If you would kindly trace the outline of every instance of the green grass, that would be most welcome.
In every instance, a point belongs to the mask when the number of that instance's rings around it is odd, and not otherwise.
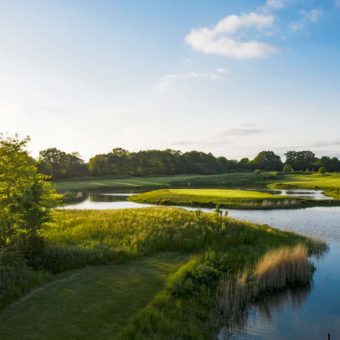
[[[221,216],[216,213],[205,214],[199,211],[187,211],[183,209],[166,207],[154,207],[141,209],[70,211],[54,211],[54,222],[46,226],[42,233],[46,241],[46,248],[36,265],[38,269],[48,270],[55,273],[74,268],[84,268],[74,271],[56,275],[51,282],[32,293],[0,314],[0,334],[7,339],[146,339],[211,339],[221,325],[217,306],[220,282],[229,278],[248,268],[252,268],[265,253],[278,247],[304,244],[312,254],[324,250],[324,244],[296,234],[275,229],[265,225],[258,225]]]
[[[291,188],[314,189],[319,189],[324,190],[326,194],[337,199],[340,199],[340,173],[335,173],[333,174],[311,174],[307,175],[303,174],[296,174],[288,175],[272,183],[271,187],[284,188]]]
[[[167,277],[177,269],[182,264],[188,260],[188,256],[174,253],[168,253],[139,259],[122,264],[114,265],[91,267],[58,275],[55,280],[34,291],[30,295],[19,301],[0,315],[0,337],[4,339],[108,339],[117,338],[119,334],[127,325],[130,319],[141,309],[145,307],[155,296],[159,292],[165,288]]]
[[[248,190],[204,189],[162,189],[135,195],[129,197],[129,200],[136,202],[145,203],[169,205],[178,205],[201,206],[214,207],[218,205],[222,207],[231,208],[279,208],[297,206],[303,200],[289,199],[288,197],[280,195],[275,195],[268,193]]]
[[[275,172],[265,172],[258,174],[251,172],[236,172],[234,173],[227,173],[215,175],[182,175],[170,176],[148,177],[138,177],[122,178],[103,176],[65,180],[56,182],[57,190],[61,192],[72,192],[92,190],[115,190],[120,189],[133,191],[133,190],[153,188],[250,188],[263,188],[272,187],[291,188],[314,189],[320,189],[324,190],[334,198],[340,198],[340,173],[321,175],[323,174],[279,174]]]
[[[198,178],[202,176],[196,175],[175,175],[176,176],[140,177],[129,177],[125,178],[105,176],[90,177],[86,178],[81,178],[57,181],[56,183],[56,187],[59,192],[73,191],[92,190],[113,189],[117,189],[136,190],[140,188],[165,187],[170,186],[172,182],[177,182],[188,181],[194,178]]]

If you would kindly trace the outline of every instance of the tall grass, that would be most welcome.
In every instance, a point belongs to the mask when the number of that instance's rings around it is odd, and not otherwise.
[[[115,263],[129,260],[134,257],[157,254],[163,252],[190,253],[192,259],[186,264],[169,280],[167,288],[144,309],[137,313],[121,336],[122,339],[206,339],[211,337],[219,326],[217,305],[219,293],[223,293],[219,306],[232,306],[222,302],[234,299],[231,311],[226,311],[231,315],[248,302],[244,298],[250,287],[268,287],[269,278],[275,274],[279,261],[272,267],[261,257],[266,253],[283,246],[292,247],[302,243],[306,248],[306,253],[314,253],[324,248],[324,244],[296,234],[275,229],[265,225],[259,225],[240,221],[213,213],[208,214],[197,211],[188,211],[183,209],[166,207],[153,207],[140,209],[77,211],[54,211],[54,220],[41,233],[46,242],[46,248],[42,256],[35,264],[37,269],[44,270],[55,273],[88,265]],[[237,277],[236,285],[226,288],[228,283],[233,277]],[[219,289],[221,280],[226,283]],[[286,281],[292,281],[288,275]],[[257,263],[258,273],[254,268]],[[245,274],[237,276],[240,272]]]
[[[38,265],[51,271],[58,272],[83,266],[89,264],[103,264],[123,261],[138,256],[170,251],[194,253],[201,253],[208,249],[213,249],[222,253],[235,248],[242,251],[255,247],[261,250],[279,246],[283,243],[289,245],[293,245],[299,242],[307,244],[311,250],[315,251],[317,244],[311,240],[293,233],[280,231],[266,226],[261,226],[213,214],[200,213],[200,211],[192,212],[183,209],[163,207],[132,209],[105,211],[55,211],[54,220],[42,233],[48,245]]]
[[[255,269],[256,284],[258,291],[266,291],[276,289],[280,289],[288,285],[297,283],[302,284],[309,282],[312,276],[312,267],[308,259],[308,252],[305,246],[300,244],[292,248],[284,247],[270,251],[261,258]]]
[[[300,286],[309,284],[312,278],[313,272],[313,267],[308,258],[308,250],[304,245],[300,244],[293,247],[283,247],[269,251],[263,256],[259,260],[256,264],[254,269],[248,269],[236,276],[236,278],[225,281],[220,287],[221,291],[219,302],[219,307],[223,315],[225,321],[229,328],[239,327],[243,325],[245,311],[249,304],[264,294],[275,290],[279,290],[296,285]]]

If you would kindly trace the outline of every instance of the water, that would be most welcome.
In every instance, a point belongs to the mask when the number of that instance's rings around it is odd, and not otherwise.
[[[321,200],[328,200],[333,199],[333,198],[326,196],[322,190],[314,190],[294,189],[263,189],[259,190],[253,189],[257,191],[268,192],[275,194],[292,197],[308,199]]]
[[[233,332],[229,338],[238,340],[245,339],[327,339],[327,334],[331,333],[331,339],[340,339],[340,207],[314,207],[305,209],[277,210],[228,210],[231,217],[274,226],[281,229],[295,232],[324,240],[330,247],[329,251],[320,259],[312,259],[318,269],[314,275],[312,287],[308,289],[295,291],[286,291],[267,299],[260,304],[252,307],[249,311],[241,331]],[[82,209],[112,209],[144,207],[149,205],[135,203],[127,201],[127,194],[116,193],[112,194],[91,194],[85,201],[63,208]],[[298,191],[284,194],[313,195],[323,195],[322,192]],[[214,209],[200,209],[208,212]]]
[[[126,199],[135,193],[117,193],[89,193],[87,197],[84,201],[70,204],[62,207],[59,209],[93,209],[98,210],[111,209],[134,208],[139,208],[152,206],[148,204],[142,204],[131,202]],[[303,198],[319,200],[327,200],[332,199],[324,195],[323,191],[317,190],[297,190],[293,189],[285,190],[276,190],[266,189],[260,190],[256,189],[256,191],[263,191],[286,196]],[[200,209],[206,211],[210,211],[213,209]]]
[[[229,339],[327,339],[328,332],[332,335],[331,339],[340,339],[340,216],[340,207],[316,207],[307,209],[293,210],[249,211],[235,210],[229,210],[229,216],[258,223],[265,223],[283,229],[318,238],[326,241],[331,249],[320,259],[313,259],[317,269],[314,275],[312,289],[306,293],[303,297],[294,295],[294,293],[276,297],[272,297],[272,304],[268,303],[265,309],[255,305],[248,315],[242,331],[233,334]]]
[[[74,203],[58,208],[61,209],[74,209],[78,210],[87,209],[103,210],[112,209],[135,208],[140,208],[153,206],[149,204],[141,204],[128,201],[127,198],[134,193],[90,193],[84,201],[80,202]]]

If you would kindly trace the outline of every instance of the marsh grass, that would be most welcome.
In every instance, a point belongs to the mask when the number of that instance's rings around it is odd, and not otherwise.
[[[305,284],[311,280],[313,272],[313,268],[308,259],[308,252],[305,246],[300,244],[292,248],[290,247],[284,247],[273,250],[264,255],[258,263],[255,270],[256,284],[258,291],[265,291],[279,289],[283,288],[291,284]]]
[[[229,329],[239,328],[244,324],[247,308],[253,302],[274,291],[279,291],[291,287],[300,287],[308,285],[311,283],[314,268],[308,258],[308,250],[305,245],[299,244],[293,247],[282,247],[269,251],[260,258],[253,269],[248,269],[237,275],[234,279],[230,279],[223,282],[220,288],[221,292],[220,294],[219,305],[223,318]]]
[[[303,241],[314,253],[319,243],[293,233],[285,232],[266,226],[261,226],[214,214],[188,211],[182,209],[166,207],[155,207],[151,208],[112,210],[60,211],[54,211],[54,221],[43,230],[42,235],[45,239],[47,244],[44,254],[37,263],[38,267],[47,269],[55,273],[69,269],[79,268],[85,265],[105,264],[125,261],[137,256],[150,255],[159,252],[175,251],[191,253],[201,253],[209,249],[223,253],[236,248],[240,251],[252,249],[266,249],[284,244],[292,245]]]
[[[91,265],[107,264],[126,262],[123,267],[127,270],[132,259],[157,256],[163,253],[183,255],[189,261],[181,264],[176,273],[166,279],[166,288],[149,301],[146,307],[139,310],[129,319],[120,336],[121,339],[204,339],[211,338],[218,328],[220,311],[217,307],[219,294],[227,291],[219,288],[221,282],[228,282],[237,276],[237,284],[229,289],[235,299],[232,312],[237,311],[237,306],[246,304],[245,296],[250,287],[256,286],[255,267],[265,253],[284,246],[293,247],[302,243],[308,250],[308,254],[313,254],[323,249],[324,244],[296,234],[275,229],[268,226],[239,221],[216,213],[206,213],[168,207],[153,207],[137,209],[69,211],[71,210],[54,211],[54,220],[40,233],[47,243],[44,253],[36,264],[36,269],[55,273]],[[86,307],[80,319],[71,313],[74,306],[69,306],[70,310],[64,311],[65,318],[61,317],[60,324],[68,325],[67,313],[72,314],[76,322],[82,330],[95,316]],[[271,272],[271,266],[261,272],[261,282],[266,282],[267,273]],[[111,293],[115,299],[121,299],[121,291],[117,290]],[[54,323],[53,318],[42,312],[46,316],[47,328],[49,322]],[[69,327],[63,327],[65,337],[70,336]],[[96,337],[95,327],[88,335],[90,339]],[[81,331],[72,334],[73,338],[81,338]],[[48,297],[54,300],[57,295]],[[34,305],[38,310],[41,305]],[[237,273],[247,273],[242,276]],[[128,286],[133,290],[133,285]]]

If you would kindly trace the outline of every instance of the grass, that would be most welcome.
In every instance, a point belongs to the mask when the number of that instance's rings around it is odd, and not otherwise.
[[[257,281],[256,284],[259,291],[267,291],[273,289],[281,289],[292,283],[298,282],[301,283],[306,283],[310,281],[312,276],[311,266],[308,260],[308,252],[305,246],[301,245],[298,245],[292,248],[284,247],[273,250],[265,254],[260,260],[256,266],[255,275]]]
[[[54,211],[54,222],[46,226],[42,233],[46,241],[46,250],[36,264],[37,268],[56,273],[76,268],[84,268],[54,276],[54,280],[34,292],[4,311],[0,317],[0,334],[17,339],[95,338],[100,339],[203,339],[212,338],[221,324],[220,312],[218,308],[219,286],[221,282],[234,277],[239,273],[253,270],[260,259],[268,252],[283,246],[293,247],[300,243],[307,247],[309,254],[324,250],[324,244],[296,234],[275,229],[265,225],[258,225],[233,219],[214,213],[207,214],[200,211],[188,211],[183,209],[166,207],[116,210]]]
[[[56,187],[59,192],[78,191],[97,190],[114,189],[137,190],[143,188],[168,187],[174,182],[188,181],[192,179],[202,177],[199,175],[176,175],[172,176],[141,177],[129,177],[123,178],[115,176],[101,176],[80,178],[57,181],[56,183]]]
[[[229,329],[237,328],[242,325],[246,317],[247,307],[258,299],[263,299],[263,294],[273,291],[281,290],[292,285],[305,286],[310,284],[312,277],[314,268],[308,259],[308,251],[304,245],[299,244],[293,247],[281,247],[267,252],[263,257],[259,259],[253,269],[248,269],[238,274],[234,277],[223,282],[220,286],[221,294],[220,292],[219,307],[227,323]]]
[[[297,199],[291,199],[285,196],[279,195],[275,195],[268,193],[248,190],[206,189],[162,189],[160,190],[143,193],[129,197],[129,200],[136,202],[144,203],[168,205],[175,205],[198,206],[212,207],[219,206],[227,208],[258,208],[262,209],[271,208],[278,208],[295,207],[303,204],[306,201]]]
[[[279,180],[272,183],[270,187],[283,188],[290,188],[313,189],[319,189],[324,190],[326,194],[336,199],[340,199],[340,173],[328,174],[320,174],[310,174],[309,175],[303,174],[296,174],[288,175],[284,177]]]
[[[164,288],[168,276],[175,271],[183,263],[187,262],[189,256],[173,253],[168,253],[137,259],[124,264],[92,267],[61,274],[50,283],[34,291],[28,296],[13,305],[0,315],[0,330],[1,338],[10,339],[104,339],[117,338],[134,314],[144,307]]]
[[[264,172],[257,174],[254,172],[236,172],[214,175],[181,175],[169,176],[147,177],[135,177],[121,178],[106,176],[100,176],[65,180],[55,182],[58,192],[73,192],[95,190],[128,190],[133,191],[154,188],[251,188],[262,188],[271,187],[313,189],[318,189],[325,190],[327,194],[335,198],[340,199],[340,173],[335,173],[322,175],[317,173],[311,174],[280,174],[276,172]]]

